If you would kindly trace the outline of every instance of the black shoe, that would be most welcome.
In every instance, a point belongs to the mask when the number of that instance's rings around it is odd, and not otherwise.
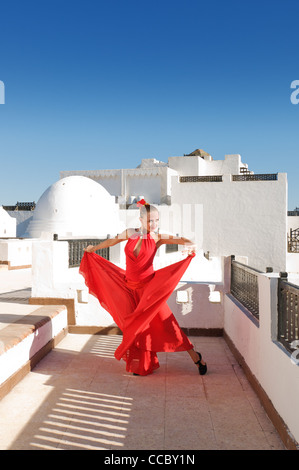
[[[195,364],[198,365],[199,373],[201,375],[205,375],[207,371],[207,365],[201,363],[202,357],[200,353],[196,351],[197,355],[198,353],[199,359]]]

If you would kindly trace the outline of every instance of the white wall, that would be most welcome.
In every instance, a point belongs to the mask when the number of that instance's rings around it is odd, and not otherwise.
[[[109,326],[114,324],[111,316],[100,305],[97,299],[93,296],[89,294],[83,278],[79,273],[79,267],[69,269],[68,264],[68,242],[58,241],[37,240],[33,243],[32,254],[32,297],[74,299],[76,320],[76,324],[82,325],[103,326]],[[111,259],[115,264],[119,264],[123,262],[122,255],[120,251],[121,243],[111,249]]]
[[[102,177],[95,178],[95,181],[100,184],[112,195],[118,196],[121,195],[122,191],[121,180],[121,176],[120,171],[118,175],[117,173],[114,177],[106,177],[100,176]]]
[[[111,195],[119,197],[125,203],[130,203],[131,196],[138,197],[141,195],[150,202],[155,204],[168,203],[171,193],[171,177],[177,172],[168,168],[166,164],[161,163],[156,165],[152,163],[152,159],[143,160],[143,164],[139,167],[134,169],[96,170],[76,171],[65,171],[60,173],[60,178],[68,176],[85,176],[101,184]]]
[[[159,230],[161,234],[169,234],[182,236],[189,239],[194,242],[197,240],[197,245],[198,249],[202,249],[203,229],[203,206],[199,204],[196,205],[189,203],[185,204],[159,205],[155,205],[159,212]],[[120,210],[120,220],[124,227],[136,228],[140,227],[139,214],[139,209],[130,209],[128,210]]]
[[[32,297],[74,299],[75,306],[76,324],[83,326],[109,326],[114,325],[113,319],[101,306],[96,298],[89,294],[83,278],[79,273],[79,268],[68,268],[68,242],[39,240],[33,243],[32,258]],[[187,303],[177,303],[177,294],[175,290],[169,301],[174,314],[180,323],[182,327],[195,328],[223,328],[223,259],[215,259],[207,260],[200,251],[193,260],[178,286],[176,290],[187,290],[189,295]],[[164,250],[155,259],[155,270],[183,258],[182,252],[166,255]],[[110,259],[115,264],[125,269],[124,242],[111,248]]]
[[[291,354],[286,351],[276,340],[277,316],[277,274],[258,274],[260,315],[259,324],[251,320],[251,314],[237,302],[233,302],[232,296],[226,295],[224,301],[224,327],[225,331],[270,399],[278,413],[285,422],[296,441],[299,442],[299,409],[298,405],[299,389],[299,365],[294,364],[291,359]]]
[[[121,195],[122,191],[121,174],[122,170],[114,169],[116,170],[83,170],[61,171],[60,174],[60,179],[70,176],[84,176],[89,178],[95,181],[100,184],[112,195]]]
[[[197,156],[171,157],[168,158],[169,167],[176,170],[180,176],[199,176],[218,175],[231,174],[236,175],[240,174],[240,166],[244,166],[241,161],[241,156],[237,154],[230,155],[225,155],[225,160],[214,160],[211,158],[204,158]]]
[[[288,234],[290,233],[290,229],[294,230],[299,228],[299,216],[288,216],[287,219],[287,228]]]
[[[31,266],[32,262],[32,239],[21,240],[15,239],[9,240],[0,240],[0,261],[9,262],[10,266],[13,267]]]
[[[128,176],[126,180],[126,187],[127,195],[132,195],[136,196],[142,194],[146,201],[149,201],[154,204],[159,204],[161,200],[161,178],[158,176],[141,176],[137,177],[132,176]]]
[[[10,216],[15,219],[16,219],[16,235],[14,236],[20,237],[24,237],[27,231],[27,228],[29,224],[33,217],[34,211],[34,210],[30,211],[20,210],[16,211],[7,211]]]
[[[12,217],[10,216],[6,210],[5,211],[1,205],[0,208],[0,237],[16,237],[16,220]]]
[[[205,161],[201,157],[195,156],[187,156],[183,157],[179,156],[180,157],[168,157],[168,163],[169,167],[177,172],[181,176],[205,175],[206,168]]]
[[[204,253],[208,251],[214,256],[227,256],[232,254],[240,256],[247,256],[249,265],[262,270],[269,266],[278,272],[286,270],[286,263],[287,241],[286,237],[287,217],[287,183],[286,174],[278,174],[278,181],[231,181],[230,175],[223,175],[223,182],[187,183],[180,183],[177,178],[172,178],[172,203],[179,204],[191,203],[203,206],[203,239],[195,241],[203,247]]]

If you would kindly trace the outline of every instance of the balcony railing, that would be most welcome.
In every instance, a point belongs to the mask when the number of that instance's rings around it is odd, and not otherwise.
[[[286,349],[291,352],[296,348],[292,347],[292,343],[299,340],[299,314],[298,310],[299,290],[299,286],[294,285],[281,278],[280,277],[278,287],[278,341],[283,344]]]
[[[232,181],[276,181],[278,178],[278,174],[243,174],[239,175],[232,175]]]
[[[255,318],[259,319],[259,301],[258,278],[258,274],[260,271],[243,264],[235,261],[232,255],[231,270],[231,294],[244,306],[253,314]]]
[[[243,174],[236,175],[232,175],[232,181],[274,181],[278,180],[278,174],[249,174],[241,172]],[[208,176],[181,176],[179,179],[180,183],[195,182],[222,182],[223,180],[222,175],[212,175]]]
[[[222,175],[215,175],[213,176],[181,176],[179,181],[182,183],[189,182],[222,182]]]
[[[291,253],[299,253],[299,228],[298,228],[294,230],[290,229],[290,233],[288,236],[288,252]]]
[[[281,272],[281,276],[278,280],[277,325],[277,339],[290,353],[299,345],[294,343],[299,341],[299,286],[287,282],[287,278]],[[241,263],[235,261],[234,256],[232,256],[231,267],[231,293],[243,306],[253,314],[255,318],[259,319],[259,301],[258,274],[262,272]]]
[[[75,267],[79,266],[84,253],[84,249],[89,245],[97,245],[103,241],[102,239],[64,239],[60,241],[67,241],[69,248],[69,268]],[[96,251],[99,255],[108,260],[109,260],[110,256],[110,252],[109,248],[106,248]]]
[[[34,211],[36,204],[35,202],[17,202],[15,205],[11,206],[3,206],[3,208],[7,211]]]
[[[299,208],[296,207],[293,211],[288,211],[287,214],[289,216],[299,216]]]

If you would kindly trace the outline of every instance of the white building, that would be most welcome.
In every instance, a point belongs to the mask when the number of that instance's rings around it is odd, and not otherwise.
[[[197,150],[191,154],[185,156],[169,157],[167,163],[152,159],[145,159],[136,169],[69,171],[61,171],[61,177],[73,175],[82,175],[97,181],[110,192],[123,207],[132,204],[142,196],[149,202],[160,206],[161,214],[161,224],[164,229],[192,238],[203,251],[211,256],[220,256],[233,254],[239,257],[246,257],[249,265],[261,270],[271,267],[276,271],[287,271],[287,175],[282,173],[271,175],[255,175],[241,159],[240,155],[226,155],[224,160],[214,160],[212,156],[202,150]],[[292,262],[292,271],[297,270]]]
[[[5,211],[1,205],[0,208],[0,237],[5,237],[3,238],[12,237],[16,237],[16,220],[8,214],[6,210]]]
[[[224,331],[226,339],[236,352],[238,360],[245,364],[268,409],[272,402],[276,410],[275,421],[281,416],[281,427],[287,438],[299,439],[298,400],[298,367],[290,360],[291,356],[278,340],[277,331],[281,314],[277,306],[278,293],[281,289],[278,271],[299,272],[298,253],[287,251],[287,238],[289,231],[297,229],[299,217],[287,218],[287,174],[256,175],[249,171],[239,155],[226,155],[224,160],[213,160],[210,155],[201,150],[187,156],[170,157],[167,164],[153,159],[144,160],[137,169],[61,172],[61,179],[48,188],[38,202],[31,221],[27,240],[0,240],[0,258],[9,261],[13,267],[27,264],[25,255],[32,259],[32,282],[31,303],[39,305],[67,305],[67,327],[69,332],[101,332],[115,327],[111,317],[88,291],[77,267],[69,267],[69,241],[53,241],[53,233],[61,238],[103,237],[118,232],[125,226],[137,226],[139,212],[134,204],[141,196],[158,206],[161,216],[161,232],[167,231],[194,239],[200,250],[168,301],[171,309],[182,327],[191,333],[198,329],[198,333],[218,334]],[[263,270],[270,265],[275,273],[257,273],[257,300],[261,314],[257,320],[230,292],[231,276],[231,253],[253,267]],[[157,268],[175,260],[177,253],[167,253],[159,248],[155,262]],[[121,266],[124,262],[123,247],[119,244],[110,249],[110,261]],[[296,300],[291,299],[287,308],[295,310],[297,319]],[[241,277],[244,289],[250,291],[252,284]],[[21,259],[22,248],[25,254]]]
[[[227,174],[240,174],[243,170],[247,171],[247,165],[242,163],[240,155],[227,155],[224,161],[220,160],[215,160],[207,153],[200,149],[187,156],[170,157],[167,163],[153,159],[143,159],[141,163],[137,168],[131,169],[82,170],[60,172],[60,177],[63,178],[69,176],[78,175],[85,176],[101,184],[111,194],[117,197],[117,202],[123,205],[129,205],[134,203],[141,195],[148,201],[154,204],[171,204],[172,182],[172,176],[209,176]]]
[[[60,238],[65,237],[93,237],[106,238],[107,234],[113,234],[118,232],[120,228],[119,215],[119,206],[115,202],[115,198],[109,194],[107,190],[101,185],[83,176],[71,176],[59,180],[48,188],[42,195],[38,201],[32,219],[29,224],[27,236],[31,238],[38,238],[46,234],[57,234]]]
[[[170,203],[171,189],[171,177],[178,173],[165,163],[154,159],[144,159],[138,167],[134,169],[95,170],[77,171],[62,171],[60,174],[61,179],[67,176],[79,175],[88,177],[99,183],[111,194],[117,197],[117,202],[123,206],[134,203],[141,196],[155,204]]]

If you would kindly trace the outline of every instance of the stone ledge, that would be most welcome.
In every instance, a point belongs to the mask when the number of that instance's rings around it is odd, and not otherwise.
[[[55,306],[65,306],[67,309],[68,321],[68,325],[75,325],[76,321],[75,314],[75,302],[73,298],[61,298],[39,297],[30,297],[29,300],[29,304],[32,305],[36,305],[51,306],[52,309],[54,305]]]
[[[11,348],[15,346],[33,333],[36,333],[38,329],[44,325],[65,309],[65,306],[44,306],[34,310],[26,315],[15,318],[15,315],[11,314],[1,314],[2,321],[4,320],[8,325],[0,330],[0,355],[4,353]]]
[[[68,332],[67,319],[67,308],[62,305],[45,306],[39,307],[20,304],[12,304],[1,302],[0,305],[1,320],[0,327],[0,400],[52,349],[59,343]]]
[[[11,265],[10,261],[0,261],[0,263],[1,267],[5,268],[9,270],[25,269],[32,268],[32,265],[28,265],[12,266]]]

